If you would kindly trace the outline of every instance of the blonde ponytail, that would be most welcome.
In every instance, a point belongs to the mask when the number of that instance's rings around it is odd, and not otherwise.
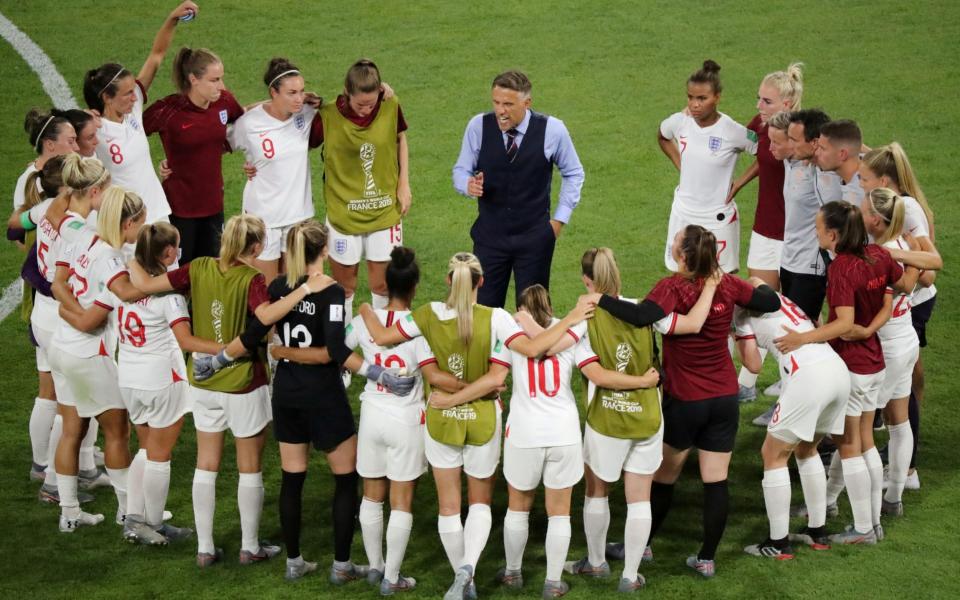
[[[768,85],[776,89],[780,95],[781,100],[785,102],[790,101],[790,111],[797,111],[801,109],[801,104],[803,92],[803,63],[798,62],[789,64],[786,70],[773,72],[766,75],[762,81],[761,85]]]
[[[876,188],[866,196],[869,201],[871,213],[884,221],[886,225],[885,232],[875,239],[875,243],[882,245],[898,237],[902,234],[904,222],[905,208],[903,199],[892,190],[888,188]]]
[[[235,262],[251,253],[254,245],[258,243],[262,244],[265,238],[266,230],[263,221],[258,217],[248,213],[231,217],[224,228],[221,239],[219,266],[221,271],[226,272]]]
[[[465,344],[469,344],[472,338],[473,330],[473,290],[477,287],[482,276],[482,268],[479,261],[475,255],[465,252],[461,252],[454,255],[448,263],[448,274],[451,284],[450,292],[446,304],[457,312],[458,333],[461,339]]]
[[[888,145],[876,148],[866,153],[863,158],[863,162],[877,178],[886,177],[897,186],[899,193],[910,196],[917,200],[924,212],[929,226],[931,241],[934,237],[933,224],[933,213],[918,182],[908,157],[900,144],[894,141]]]
[[[296,286],[298,281],[306,275],[308,266],[316,261],[326,248],[328,237],[328,228],[323,224],[313,219],[309,219],[293,226],[288,235],[285,259],[286,277],[287,286],[292,289]]]
[[[581,258],[581,266],[582,274],[589,278],[593,283],[596,293],[606,294],[617,298],[621,292],[621,281],[619,269],[612,250],[606,247],[588,249]]]
[[[98,211],[97,226],[99,237],[112,247],[119,250],[124,244],[123,229],[124,224],[131,220],[135,221],[145,214],[145,206],[140,197],[136,194],[113,185],[103,193],[101,205]]]
[[[85,158],[76,153],[71,153],[64,158],[62,173],[63,184],[70,189],[70,194],[84,196],[94,187],[104,188],[110,182],[110,174],[103,165],[101,161],[95,158]]]

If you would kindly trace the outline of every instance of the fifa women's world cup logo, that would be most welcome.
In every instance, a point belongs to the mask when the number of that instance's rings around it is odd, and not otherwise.
[[[622,342],[617,346],[616,353],[616,370],[621,373],[625,371],[632,356],[632,348],[626,342]]]
[[[360,146],[359,153],[362,170],[364,174],[364,196],[370,198],[376,197],[382,195],[375,182],[373,174],[373,169],[376,152],[376,145],[366,142]]]
[[[464,361],[462,355],[455,353],[448,356],[447,364],[449,372],[459,379],[463,379]]]

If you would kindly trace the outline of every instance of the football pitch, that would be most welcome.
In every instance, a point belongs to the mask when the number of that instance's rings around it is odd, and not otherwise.
[[[490,109],[490,82],[503,69],[521,68],[533,82],[533,108],[564,120],[587,173],[581,202],[558,241],[551,282],[554,307],[564,313],[582,291],[578,258],[590,246],[611,246],[617,255],[627,296],[643,296],[665,272],[661,255],[677,173],[655,143],[660,121],[686,104],[684,81],[707,57],[719,62],[725,89],[719,109],[745,125],[756,113],[756,89],[763,75],[799,60],[805,64],[803,107],[822,107],[831,117],[857,119],[869,147],[897,140],[905,147],[935,214],[936,242],[946,264],[937,281],[938,298],[923,355],[927,378],[919,466],[922,489],[904,494],[905,517],[885,518],[886,540],[873,547],[836,547],[824,553],[799,547],[792,562],[748,557],[741,549],[766,537],[760,448],[765,432],[749,422],[769,406],[769,398],[744,406],[730,473],[731,515],[717,555],[717,578],[703,581],[682,564],[699,547],[702,487],[693,460],[679,482],[671,515],[653,543],[655,562],[640,567],[649,584],[641,594],[664,598],[833,597],[854,598],[960,598],[956,544],[960,536],[960,461],[954,453],[960,429],[954,403],[960,395],[954,342],[960,340],[959,284],[952,278],[954,261],[960,259],[960,210],[954,203],[960,122],[951,106],[960,91],[960,2],[935,2],[685,2],[529,1],[506,3],[428,1],[330,2],[215,0],[200,4],[199,18],[180,26],[147,102],[171,93],[170,63],[178,46],[209,47],[224,60],[226,85],[244,105],[267,97],[261,78],[270,57],[285,56],[301,69],[309,89],[332,101],[342,89],[345,71],[359,56],[373,59],[396,92],[408,123],[413,207],[404,224],[405,244],[416,249],[423,276],[416,303],[443,299],[446,261],[455,251],[471,249],[469,231],[476,204],[453,191],[450,174],[469,117]],[[57,532],[57,507],[37,503],[37,485],[27,479],[31,451],[26,427],[38,383],[26,326],[16,310],[0,324],[0,463],[0,598],[373,597],[377,591],[361,582],[336,589],[325,580],[333,550],[329,505],[334,485],[322,457],[314,454],[304,492],[303,555],[321,563],[321,573],[288,585],[283,579],[283,559],[244,568],[236,562],[240,541],[234,456],[229,442],[220,474],[214,537],[227,560],[201,573],[194,564],[194,541],[159,549],[126,545],[112,519],[117,506],[112,490],[100,489],[88,512],[103,512],[106,523],[65,536]],[[45,51],[82,103],[82,74],[106,61],[117,61],[137,73],[159,26],[176,2],[0,0],[0,11]],[[0,42],[0,188],[11,193],[17,177],[34,156],[22,127],[28,108],[51,106],[38,78],[12,46]],[[410,598],[439,598],[453,579],[436,530],[436,493],[428,474],[417,489],[413,529],[402,571],[419,581]],[[174,454],[168,507],[177,525],[192,525],[191,487],[196,441],[189,421]],[[503,564],[502,519],[506,509],[506,484],[500,477],[493,505],[494,526],[476,574],[480,598],[514,596],[496,587],[492,574]],[[545,569],[543,542],[547,522],[541,497],[534,509],[524,562],[525,596],[538,596]],[[264,454],[265,501],[260,536],[278,542],[279,454],[271,437]],[[243,183],[241,156],[224,156],[227,215],[238,213]],[[757,193],[756,180],[739,193],[743,270]],[[616,578],[589,581],[566,575],[574,599],[616,594]],[[570,560],[583,557],[582,484],[574,492]],[[0,289],[18,277],[24,255],[9,244],[0,249]],[[612,490],[610,540],[621,540],[625,507],[621,485]],[[323,215],[322,166],[318,153],[311,157],[317,214]],[[845,494],[840,517],[826,524],[834,532],[851,521]],[[772,384],[777,375],[769,360],[758,387]],[[365,563],[358,525],[352,559]],[[360,384],[356,378],[349,394],[358,415]],[[794,500],[800,500],[800,482],[791,462]],[[158,138],[151,139],[155,163],[163,156]]]

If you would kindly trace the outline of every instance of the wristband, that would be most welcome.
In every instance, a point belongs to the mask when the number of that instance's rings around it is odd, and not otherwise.
[[[28,231],[37,228],[30,218],[29,211],[23,211],[20,215],[20,223],[23,229]]]
[[[305,293],[305,295],[310,295],[312,292],[307,284],[308,283],[303,283],[300,287]]]

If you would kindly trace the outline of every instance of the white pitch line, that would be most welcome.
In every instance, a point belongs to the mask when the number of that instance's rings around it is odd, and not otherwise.
[[[21,56],[37,75],[44,89],[55,107],[62,109],[78,108],[78,104],[69,86],[47,54],[28,36],[0,12],[0,34]],[[22,280],[17,278],[6,287],[0,297],[0,323],[19,306],[22,295]]]

